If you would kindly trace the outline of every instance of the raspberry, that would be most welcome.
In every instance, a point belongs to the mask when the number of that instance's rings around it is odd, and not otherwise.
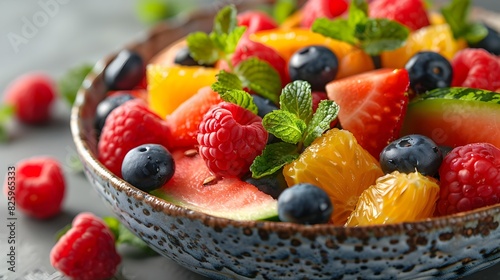
[[[469,49],[471,48],[459,51],[452,60],[453,75],[452,86],[459,87],[466,87],[482,89],[494,91],[500,87],[500,63],[496,56],[489,53],[483,49]]]
[[[52,217],[61,212],[61,206],[65,192],[65,181],[62,169],[59,163],[56,159],[45,156],[39,156],[26,159],[16,164],[15,169],[15,178],[13,179],[7,174],[4,187],[4,193],[9,197],[13,196],[9,193],[13,191],[17,207],[26,214],[35,218],[44,219]]]
[[[429,25],[430,23],[425,6],[422,0],[375,0],[370,3],[369,8],[369,16],[375,18],[385,18],[396,21],[408,27],[413,31]]]
[[[52,266],[72,279],[85,280],[108,279],[113,277],[121,260],[120,256],[116,250],[114,236],[103,220],[90,213],[80,213],[73,219],[72,226],[58,241],[52,249],[50,253],[50,259]]]
[[[440,179],[440,197],[437,203],[437,214],[442,215],[452,214],[464,211],[472,210],[477,208],[500,203],[500,149],[488,143],[474,143],[455,148],[445,157],[439,171]]]
[[[226,102],[222,102],[206,113],[199,127],[199,132],[197,136],[197,140],[200,154],[205,161],[209,169],[216,175],[231,177],[235,177],[240,176],[248,172],[249,168],[255,157],[261,153],[265,146],[267,141],[268,135],[262,124],[262,119],[258,116],[247,110],[234,104]]]
[[[12,82],[7,88],[5,94],[5,102],[11,105],[15,108],[16,116],[21,122],[28,124],[39,124],[47,122],[50,118],[51,114],[51,108],[56,98],[56,92],[54,83],[52,79],[44,74],[40,73],[30,73],[19,77]]]
[[[245,34],[252,34],[256,32],[265,30],[274,29],[278,27],[277,23],[270,16],[263,12],[257,11],[247,11],[242,13],[237,16],[238,26],[243,26],[247,27]]]
[[[169,149],[168,140],[170,137],[170,130],[165,121],[153,112],[149,110],[145,102],[139,99],[134,99],[124,103],[112,111],[108,116],[103,127],[98,145],[98,158],[102,164],[106,166],[111,172],[122,178],[121,167],[124,158],[127,152],[136,147],[143,144],[159,144]]]

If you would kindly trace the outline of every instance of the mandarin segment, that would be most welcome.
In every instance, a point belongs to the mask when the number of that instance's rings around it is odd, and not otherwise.
[[[370,187],[361,194],[355,209],[349,217],[346,226],[362,226],[416,221],[432,217],[434,212],[437,200],[439,196],[439,186],[436,179],[424,176],[417,172],[406,174],[395,171],[376,180],[376,184]]]
[[[383,175],[382,171],[377,160],[359,145],[352,134],[348,131],[334,128],[328,131],[317,139],[308,147],[304,151],[299,158],[284,167],[283,174],[288,185],[290,186],[300,183],[309,183],[318,186],[327,192],[331,199],[334,206],[334,211],[330,222],[336,225],[344,225],[349,215],[353,211],[359,197],[364,190],[375,183],[376,179]]]
[[[220,72],[216,69],[199,66],[182,66],[176,65],[170,66],[166,66],[155,64],[150,64],[147,68],[148,94],[148,102],[151,110],[163,118],[173,112],[177,107],[196,93],[201,87],[209,86],[216,81],[216,75]]]

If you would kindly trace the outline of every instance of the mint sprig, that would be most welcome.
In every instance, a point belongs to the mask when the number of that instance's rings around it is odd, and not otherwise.
[[[196,32],[189,34],[186,38],[190,53],[195,60],[202,64],[212,64],[221,59],[227,61],[231,69],[230,57],[235,50],[238,42],[247,28],[237,25],[237,11],[235,5],[228,5],[220,10],[215,17],[212,32],[208,33],[200,32]]]
[[[402,46],[406,40],[410,32],[408,28],[401,24],[393,20],[383,19],[369,18],[368,13],[368,6],[365,0],[354,0],[349,6],[348,19],[336,19],[332,20],[324,18],[317,19],[312,26],[312,31],[327,37],[346,42],[363,50],[368,54],[372,56],[379,55],[381,52],[396,49]]]
[[[470,44],[476,43],[480,41],[485,37],[486,37],[488,32],[485,26],[479,23],[469,21],[469,15],[471,7],[471,0],[452,0],[449,4],[441,8],[441,12],[449,26],[455,39],[463,38]]]
[[[15,113],[15,107],[11,105],[7,104],[1,104],[0,107],[0,143],[3,142],[7,142],[9,139],[9,134],[7,126],[8,122],[12,119]]]
[[[253,177],[258,178],[272,174],[287,164],[298,158],[303,149],[310,145],[314,140],[330,128],[330,124],[338,115],[339,107],[334,101],[328,100],[321,101],[315,113],[313,113],[312,104],[312,94],[310,83],[303,81],[294,81],[284,87],[280,96],[280,109],[271,112],[264,116],[263,121],[263,125],[267,131],[283,141],[276,143],[267,145],[262,154],[255,159],[250,168]]]
[[[90,73],[93,68],[92,64],[85,63],[81,65],[76,66],[68,70],[58,81],[58,90],[61,97],[71,106],[74,102],[76,98],[77,93],[81,86],[86,76]]]
[[[278,73],[269,63],[254,57],[252,57],[239,63],[234,70],[234,72],[240,79],[244,88],[246,87],[264,97],[276,103],[278,102],[281,89],[281,79]]]

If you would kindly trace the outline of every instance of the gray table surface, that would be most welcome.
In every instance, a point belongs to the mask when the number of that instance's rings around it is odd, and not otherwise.
[[[144,34],[147,26],[139,21],[134,12],[135,1],[131,0],[85,1],[53,0],[25,1],[1,0],[0,8],[0,100],[6,85],[16,77],[26,72],[41,71],[58,79],[67,69],[85,62],[93,63],[102,57],[117,50],[123,45]],[[53,123],[45,127],[29,127],[17,125],[16,140],[6,144],[0,144],[0,178],[2,185],[8,167],[13,165],[19,160],[36,155],[50,155],[56,157],[63,164],[67,183],[67,194],[64,202],[62,214],[53,219],[45,221],[33,220],[17,212],[16,233],[17,250],[16,255],[16,274],[7,270],[7,222],[7,201],[2,194],[0,201],[0,271],[0,280],[11,279],[29,279],[25,275],[35,270],[39,272],[33,279],[61,279],[51,266],[48,258],[49,252],[54,243],[54,233],[72,220],[78,212],[89,211],[101,216],[112,215],[109,210],[96,195],[83,175],[72,171],[69,162],[75,151],[69,128],[69,108],[63,103],[58,103]],[[129,252],[123,251],[124,256],[121,268],[121,279],[207,279],[189,271],[166,258],[160,257],[138,258]],[[500,279],[500,265],[497,265],[464,279]],[[500,3],[495,0],[474,0],[474,5],[481,6],[500,13]],[[12,34],[23,36],[23,27],[27,35],[21,43],[12,41]],[[35,29],[26,30],[27,21],[33,23],[38,20]]]

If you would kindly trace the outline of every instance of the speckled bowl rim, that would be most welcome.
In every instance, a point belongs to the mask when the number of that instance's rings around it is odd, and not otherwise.
[[[497,216],[500,212],[500,204],[495,205],[457,214],[418,221],[380,225],[353,227],[336,226],[327,224],[305,225],[281,222],[263,221],[240,221],[217,217],[172,204],[162,199],[139,190],[113,174],[102,164],[98,160],[92,149],[92,140],[87,137],[90,133],[85,131],[82,116],[82,110],[86,106],[86,102],[93,93],[92,89],[98,79],[102,79],[104,68],[119,52],[115,52],[97,62],[94,68],[86,78],[78,94],[71,112],[70,126],[74,142],[78,153],[81,159],[102,178],[109,181],[114,189],[119,192],[125,192],[128,197],[133,197],[138,201],[145,203],[152,207],[155,211],[162,212],[166,215],[176,217],[182,217],[194,220],[198,220],[213,227],[222,227],[231,226],[239,228],[251,228],[256,227],[279,233],[291,232],[299,232],[305,236],[333,235],[354,236],[364,236],[368,235],[381,236],[405,234],[409,230],[426,231],[430,229],[449,228],[460,230],[466,223],[481,220],[493,216]],[[177,23],[160,24],[149,31],[144,38],[138,40],[124,47],[126,49],[134,50],[143,45],[147,45],[163,32],[181,26],[184,20],[189,21],[205,15],[204,11],[197,11],[188,15]],[[163,48],[157,50],[157,55]],[[104,98],[104,95],[99,98]]]

